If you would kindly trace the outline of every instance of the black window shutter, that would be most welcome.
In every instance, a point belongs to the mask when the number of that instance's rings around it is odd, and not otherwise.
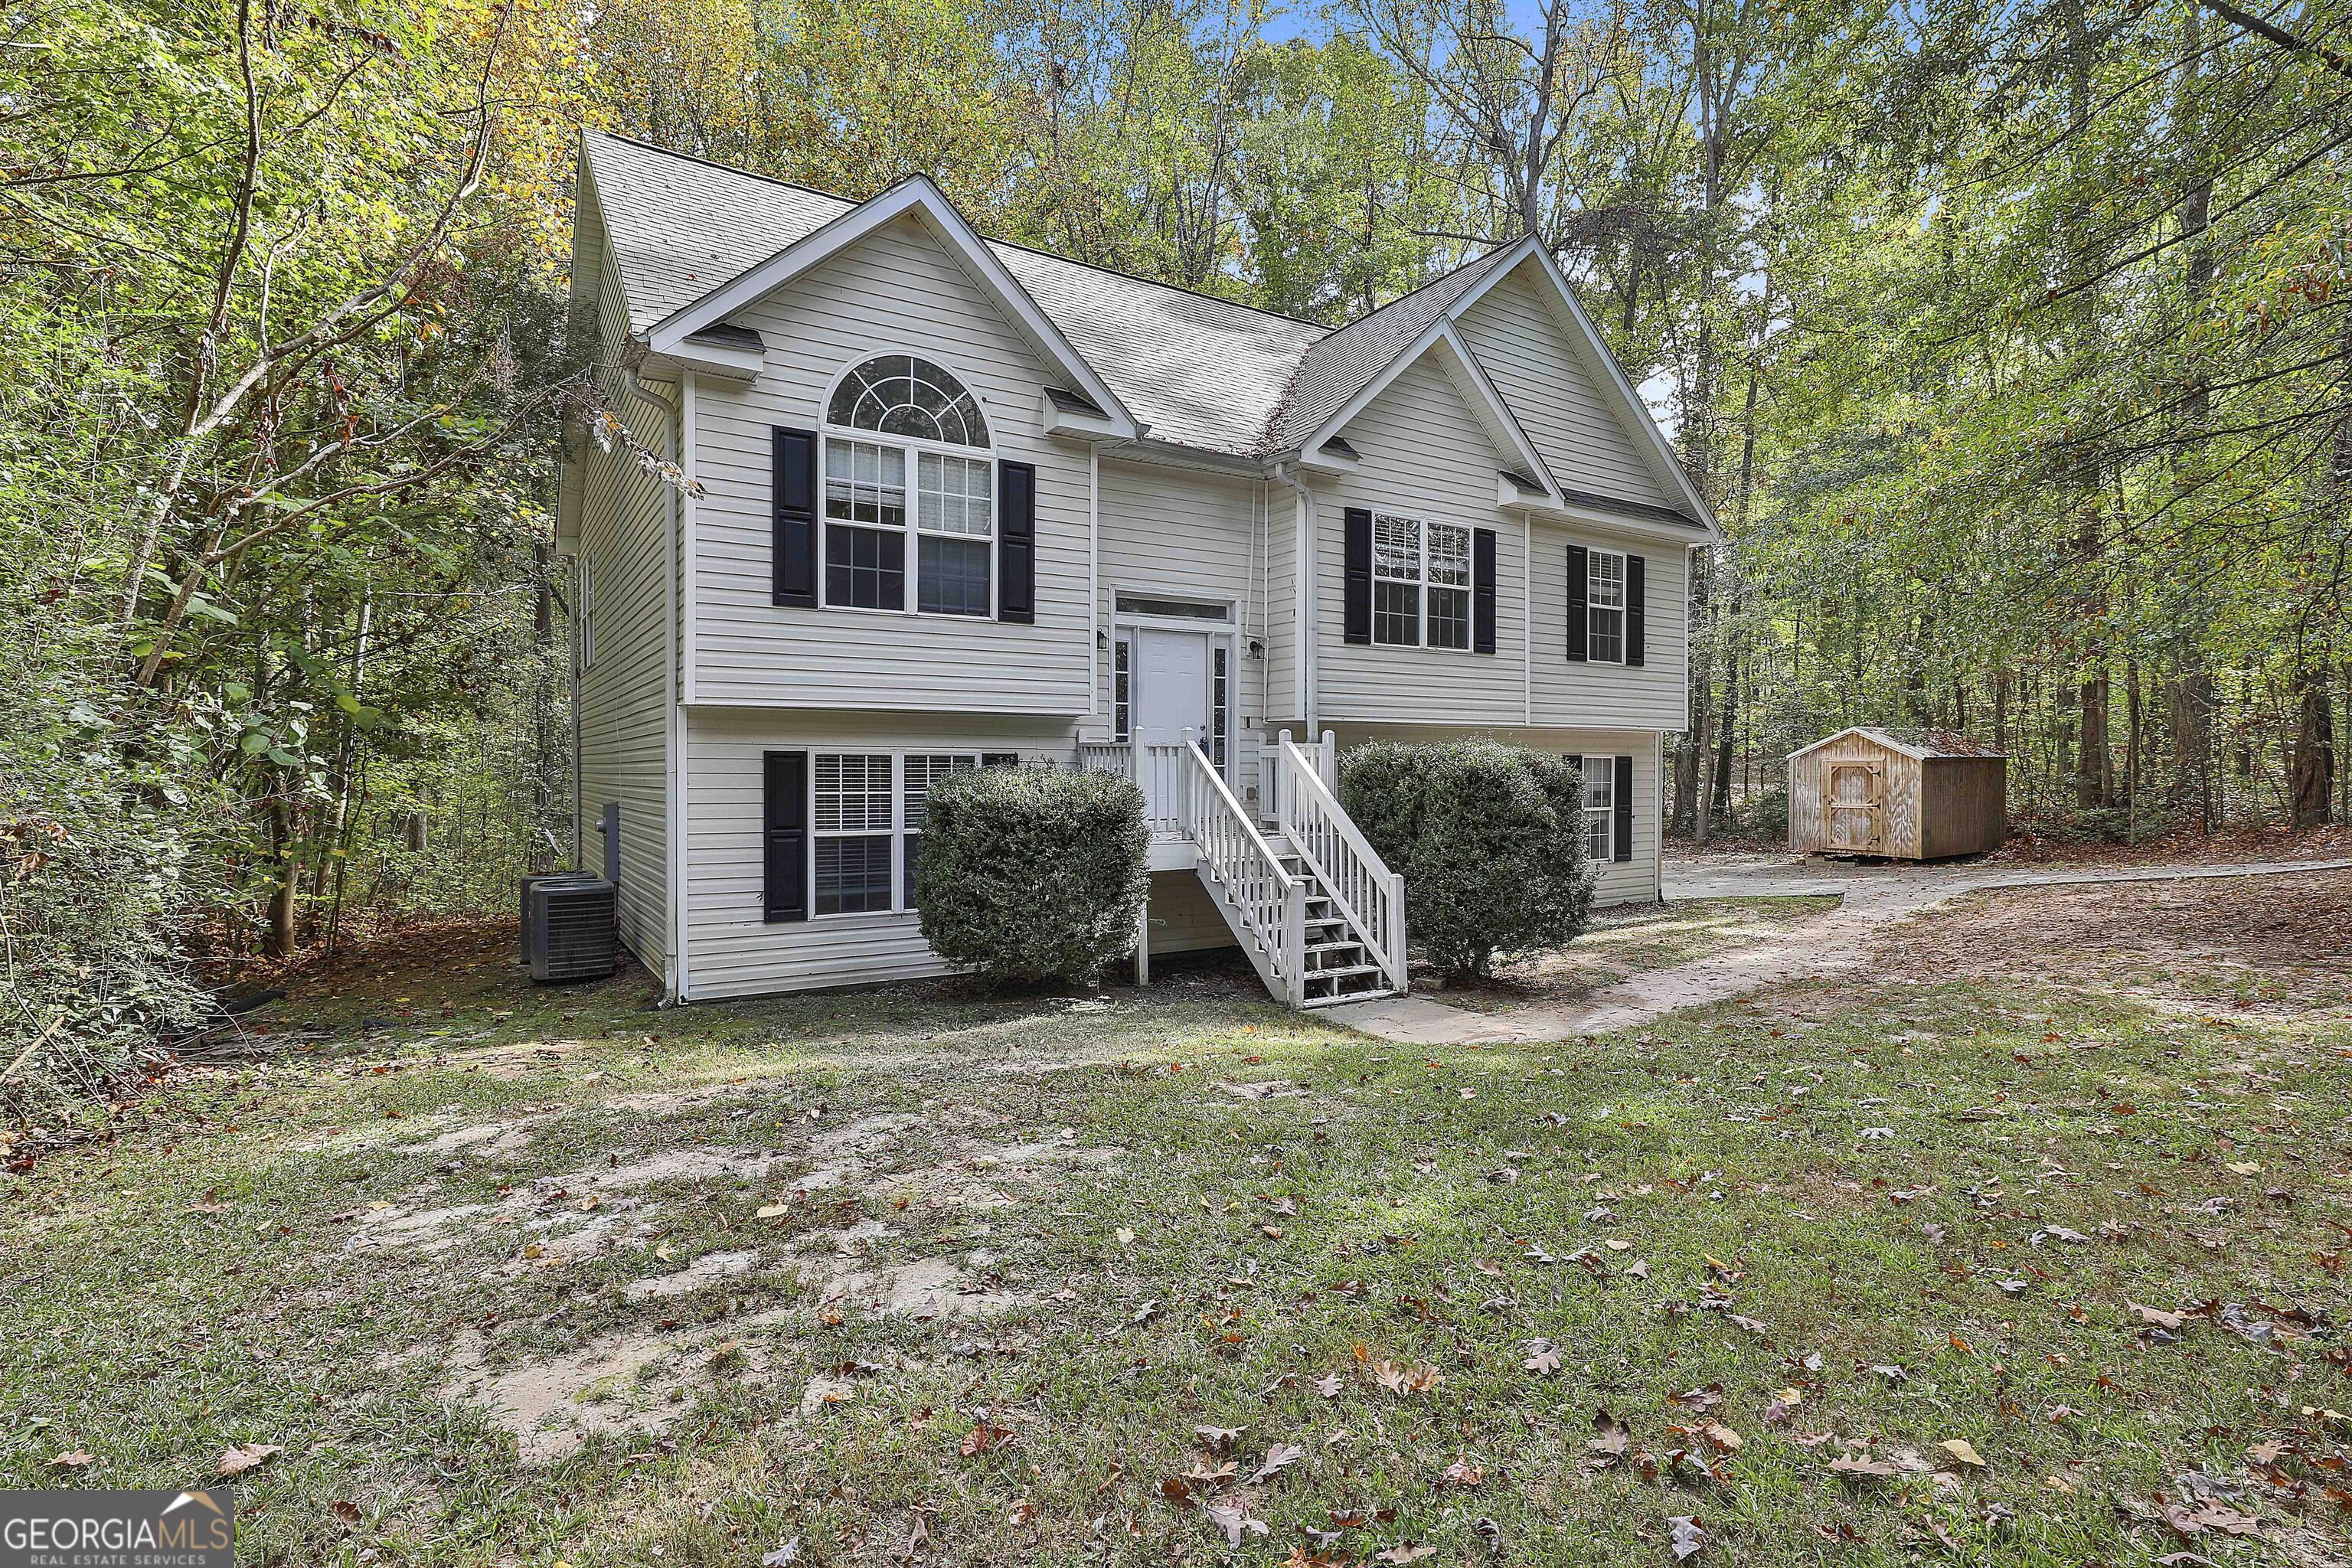
[[[772,602],[779,606],[814,607],[817,603],[816,558],[815,434],[778,427],[772,430]]]
[[[1587,661],[1590,627],[1589,605],[1589,553],[1586,546],[1571,544],[1567,547],[1566,658],[1572,661]]]
[[[768,752],[763,756],[764,918],[768,921],[800,921],[808,919],[808,753],[804,752]]]
[[[1496,651],[1496,535],[1494,530],[1479,529],[1474,534],[1474,648],[1476,653],[1490,655]]]
[[[1633,757],[1621,754],[1614,757],[1613,800],[1613,859],[1617,862],[1629,862],[1633,857]]]
[[[1627,557],[1626,593],[1627,610],[1626,620],[1625,662],[1629,667],[1642,667],[1644,662],[1645,570],[1643,556],[1629,553]]]
[[[1344,510],[1343,587],[1343,641],[1350,645],[1368,645],[1371,642],[1372,523],[1369,509],[1349,508]]]
[[[1001,461],[998,466],[998,619],[1009,623],[1034,624],[1035,610],[1035,468],[1032,464]]]

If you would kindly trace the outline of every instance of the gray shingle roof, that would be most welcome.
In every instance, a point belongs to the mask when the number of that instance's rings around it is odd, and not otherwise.
[[[1510,248],[1497,249],[1337,331],[990,239],[988,247],[1155,439],[1242,457],[1281,451],[1311,434],[1381,373]],[[853,202],[591,131],[584,144],[628,305],[629,331],[643,331],[853,208]]]
[[[1507,245],[1475,258],[1438,279],[1319,339],[1305,354],[1268,437],[1268,447],[1286,449],[1309,437],[1379,375],[1513,247]]]
[[[991,249],[1155,439],[1234,455],[1255,455],[1266,449],[1268,426],[1307,350],[1328,333],[1319,326],[991,240]],[[855,206],[849,201],[593,132],[584,143],[626,299],[632,331],[643,331]]]
[[[990,249],[1155,440],[1231,456],[1261,457],[1291,449],[1317,430],[1375,378],[1458,300],[1517,249],[1502,246],[1379,310],[1336,330],[991,239]],[[642,332],[856,206],[846,199],[593,132],[583,142],[625,298],[631,332]],[[1632,504],[1580,494],[1585,502],[1632,510]],[[1678,510],[1644,507],[1639,511],[1692,521]]]

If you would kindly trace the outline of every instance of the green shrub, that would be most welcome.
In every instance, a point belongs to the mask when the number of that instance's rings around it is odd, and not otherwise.
[[[1580,765],[1569,758],[1490,741],[1475,740],[1424,745],[1374,742],[1343,758],[1339,792],[1342,804],[1388,865],[1405,879],[1408,931],[1433,963],[1450,975],[1486,974],[1498,958],[1562,946],[1582,931],[1591,907],[1593,879],[1586,866]]]
[[[917,893],[923,933],[936,952],[991,984],[1020,984],[1055,979],[1091,984],[1108,963],[1131,952],[1149,887],[1147,827],[1141,792],[1124,776],[1034,767],[982,769],[957,773],[930,786],[917,865]]]
[[[1774,840],[1785,841],[1789,832],[1789,795],[1785,787],[1776,787],[1760,793],[1749,804],[1747,815],[1748,825],[1756,837]]]

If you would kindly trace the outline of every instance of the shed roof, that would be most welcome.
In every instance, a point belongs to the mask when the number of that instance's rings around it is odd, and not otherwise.
[[[1790,754],[1790,762],[1849,736],[1860,736],[1904,754],[1919,759],[1957,758],[2002,759],[2007,754],[1954,730],[1927,728],[1897,730],[1880,727],[1854,726],[1832,734]]]

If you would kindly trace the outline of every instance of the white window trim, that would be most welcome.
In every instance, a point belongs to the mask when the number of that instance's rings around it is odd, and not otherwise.
[[[1438,654],[1474,653],[1476,641],[1475,559],[1477,532],[1472,525],[1374,510],[1372,514],[1373,545],[1372,647],[1413,647]],[[1377,591],[1381,583],[1400,584],[1412,581],[1416,589],[1416,640],[1409,643],[1381,638]],[[1379,563],[1378,531],[1382,521],[1415,522],[1418,530],[1416,576],[1412,580],[1381,574]],[[1465,558],[1470,567],[1470,580],[1463,584],[1433,584],[1430,578],[1430,531],[1438,527],[1461,532],[1467,546]],[[1465,598],[1465,640],[1461,647],[1445,647],[1430,643],[1429,599],[1433,590],[1462,593]]]
[[[918,755],[969,759],[974,767],[982,766],[986,750],[947,746],[893,747],[839,745],[809,749],[809,826],[806,858],[809,922],[908,918],[919,912],[906,901],[908,819],[906,792],[908,757]],[[887,909],[817,913],[816,852],[819,837],[859,837],[879,836],[876,831],[820,830],[816,826],[815,782],[819,757],[884,756],[890,757],[891,839],[890,869],[891,903]]]
[[[1587,549],[1587,581],[1585,586],[1587,622],[1585,640],[1588,662],[1625,665],[1630,625],[1630,596],[1631,587],[1627,552],[1591,545]],[[1620,597],[1616,606],[1603,606],[1593,602],[1593,589],[1596,568],[1604,559],[1613,559],[1618,564],[1616,577]],[[1612,613],[1617,615],[1617,656],[1612,659],[1593,654],[1595,616]]]
[[[904,348],[890,348],[861,354],[843,365],[827,384],[820,402],[815,556],[819,604],[825,609],[872,616],[913,616],[965,624],[996,621],[1001,612],[1001,584],[998,563],[1003,519],[999,513],[1000,458],[995,440],[999,419],[973,382],[961,368],[930,353]],[[907,521],[900,532],[906,541],[904,605],[899,610],[832,603],[827,596],[827,533],[835,524],[884,533],[894,531],[887,527],[831,519],[828,509],[828,455],[835,439],[902,449],[906,461],[905,500]],[[984,541],[988,547],[989,606],[986,615],[920,611],[919,458],[925,453],[978,460],[986,464],[991,530]],[[948,374],[972,400],[991,437],[986,447],[972,447],[835,425],[829,416],[839,386],[851,374],[876,360],[896,355],[919,359]],[[978,535],[933,533],[932,537],[973,540]]]
[[[1613,754],[1585,755],[1580,759],[1583,775],[1584,819],[1588,859],[1596,865],[1612,864],[1616,848],[1615,835],[1616,797],[1615,793],[1615,759]],[[1606,803],[1597,806],[1592,804],[1592,791],[1597,781],[1606,788]],[[1594,854],[1591,847],[1596,815],[1599,818],[1602,852]]]

